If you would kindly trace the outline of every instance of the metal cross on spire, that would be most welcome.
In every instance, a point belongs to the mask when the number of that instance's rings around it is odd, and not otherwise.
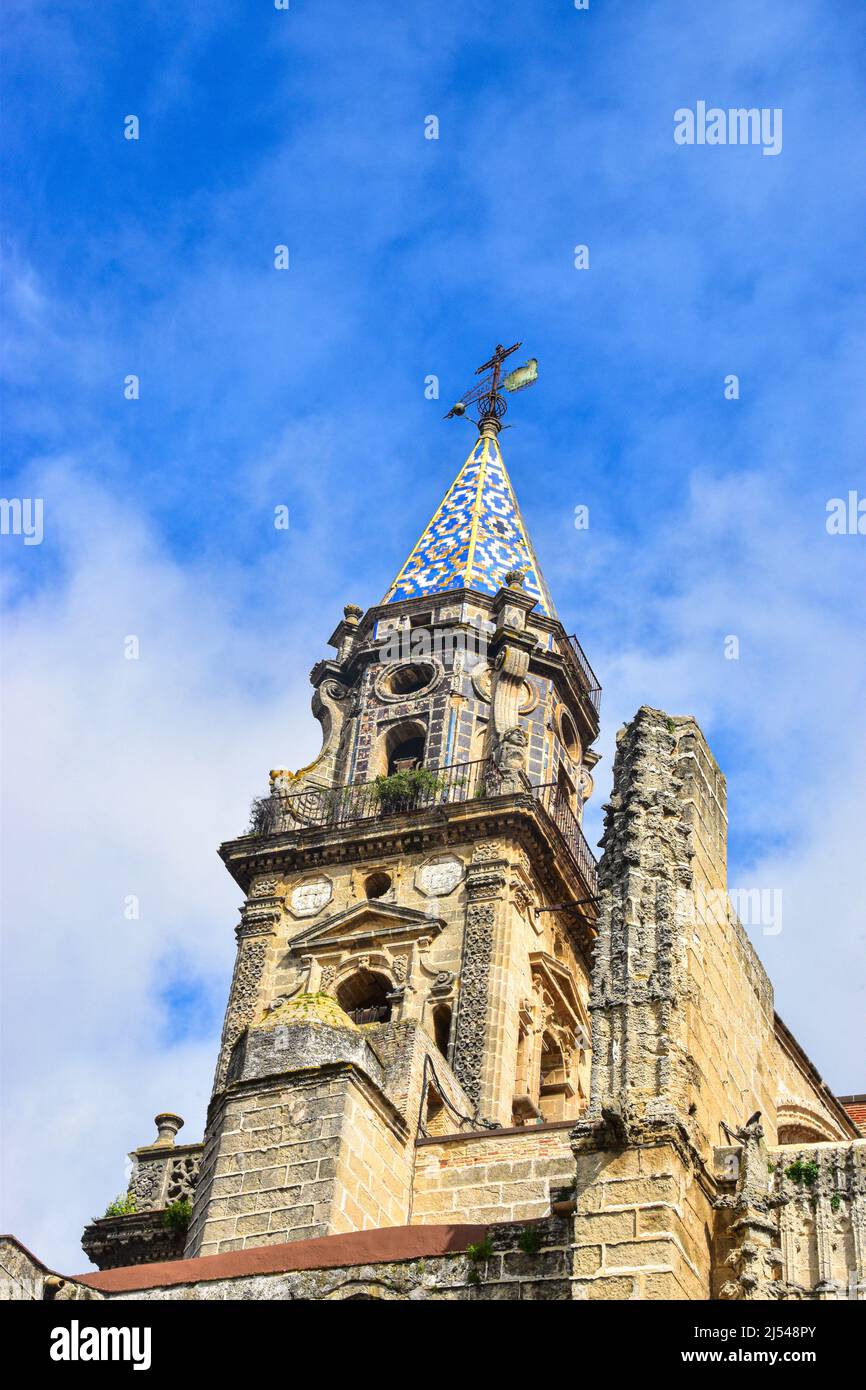
[[[443,418],[463,417],[471,406],[475,406],[477,413],[476,423],[481,427],[485,421],[495,421],[497,425],[507,410],[507,403],[502,391],[514,392],[532,384],[537,378],[537,360],[533,358],[524,366],[512,371],[503,378],[502,369],[504,361],[520,348],[523,343],[519,341],[507,348],[498,344],[489,360],[476,369],[475,377],[481,377],[481,381],[471,387]]]

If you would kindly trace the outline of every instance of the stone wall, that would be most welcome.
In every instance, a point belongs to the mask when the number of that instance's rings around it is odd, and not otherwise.
[[[551,1211],[551,1193],[574,1185],[574,1162],[569,1143],[570,1121],[560,1125],[532,1126],[514,1130],[420,1141],[417,1150],[411,1219],[415,1223],[517,1221],[546,1217]]]
[[[358,1230],[399,1225],[409,1220],[414,1140],[435,1086],[435,1100],[454,1115],[465,1114],[469,1104],[446,1063],[418,1023],[357,1026],[328,995],[300,996],[271,1010],[239,1039],[228,1070],[225,1093],[214,1105],[187,1249],[190,1256]]]
[[[489,1226],[405,1227],[371,1233],[359,1241],[359,1233],[296,1244],[297,1259],[290,1248],[275,1252],[271,1262],[264,1250],[251,1250],[171,1267],[155,1268],[150,1279],[125,1271],[85,1277],[88,1285],[110,1299],[143,1299],[188,1301],[267,1300],[341,1301],[346,1299],[418,1301],[562,1301],[570,1298],[570,1224],[566,1217],[556,1215],[539,1222]]]
[[[577,1153],[578,1212],[575,1217],[574,1272],[578,1279],[575,1296],[590,1299],[706,1299],[709,1295],[709,1265],[713,1226],[712,1195],[677,1142],[640,1145],[617,1152]]]
[[[690,1078],[686,1104],[695,1106],[693,1116],[703,1158],[709,1162],[712,1146],[724,1141],[720,1123],[739,1124],[750,1112],[761,1110],[768,1133],[775,1133],[776,1080],[773,1064],[776,1052],[772,985],[727,898],[727,818],[725,781],[694,719],[670,719],[670,778],[676,781],[683,822],[689,832],[691,883],[681,894],[682,944],[686,954],[686,976],[682,988]],[[665,717],[657,713],[649,716],[658,724]]]
[[[405,1126],[398,1124],[395,1110],[375,1088],[358,1083],[359,1079],[353,1076],[354,1084],[347,1087],[342,1129],[343,1142],[339,1154],[335,1176],[335,1206],[328,1229],[335,1233],[400,1225],[408,1220],[409,1196],[411,1181],[411,1146]]]
[[[866,1141],[860,1140],[845,1144],[831,1143],[771,1148],[772,1190],[787,1199],[780,1209],[780,1243],[784,1260],[784,1277],[795,1289],[827,1298],[853,1297],[866,1302]]]
[[[350,1063],[334,1063],[229,1093],[215,1118],[212,1141],[206,1153],[187,1248],[188,1256],[283,1242],[376,1225],[396,1224],[405,1219],[408,1190],[406,1136],[398,1115],[364,1073]]]

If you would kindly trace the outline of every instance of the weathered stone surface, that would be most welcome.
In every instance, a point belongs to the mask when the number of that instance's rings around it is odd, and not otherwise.
[[[186,1237],[185,1227],[178,1230],[166,1226],[162,1209],[115,1217],[97,1219],[85,1228],[82,1238],[82,1246],[87,1257],[101,1270],[182,1258]]]
[[[157,1152],[137,1151],[136,1194],[154,1229],[172,1183],[195,1195],[186,1256],[242,1253],[340,1233],[468,1221],[489,1227],[489,1241],[470,1254],[184,1283],[145,1296],[190,1298],[598,1299],[838,1296],[848,1269],[866,1283],[863,1162],[851,1123],[774,1014],[772,988],[727,898],[725,782],[695,721],[643,706],[619,738],[597,883],[576,819],[592,780],[598,724],[584,669],[556,619],[540,618],[515,579],[496,595],[428,595],[387,614],[348,609],[332,640],[338,657],[317,664],[312,677],[325,740],[319,758],[301,773],[273,772],[268,814],[221,852],[246,897],[204,1145],[191,1147],[183,1172]],[[490,655],[470,673],[459,651],[430,657],[424,681],[380,650],[413,620],[465,630],[487,624]],[[421,804],[390,804],[366,788],[363,816],[350,815],[359,788],[420,742],[427,767],[462,766]],[[716,1152],[725,1124],[734,1131],[749,1110],[759,1111],[770,1157],[745,1134]],[[772,1179],[761,1180],[782,1133],[802,1144]]]

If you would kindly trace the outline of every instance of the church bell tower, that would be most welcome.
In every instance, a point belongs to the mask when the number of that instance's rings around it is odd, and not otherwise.
[[[470,420],[474,438],[461,469],[382,600],[365,611],[349,603],[311,674],[313,713],[322,725],[323,745],[315,762],[297,772],[276,768],[245,833],[221,846],[221,858],[246,897],[186,1250],[189,1256],[434,1219],[413,1209],[413,1177],[423,1137],[578,1119],[589,1103],[589,959],[597,913],[596,863],[581,830],[583,804],[591,792],[601,690],[579,645],[559,620],[526,529],[499,444],[506,394],[534,380],[535,363],[503,375],[513,345],[497,349],[452,415]]]

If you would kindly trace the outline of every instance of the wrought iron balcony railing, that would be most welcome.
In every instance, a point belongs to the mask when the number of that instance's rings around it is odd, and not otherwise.
[[[331,788],[312,788],[296,793],[266,797],[252,802],[249,833],[256,835],[288,833],[309,828],[337,827],[396,816],[404,816],[428,809],[483,799],[497,794],[495,775],[488,759],[416,770],[407,775]],[[597,863],[566,794],[558,784],[547,784],[527,789],[557,831],[592,894],[597,892]]]
[[[533,793],[559,832],[578,867],[593,896],[597,894],[597,862],[566,795],[558,784],[546,784],[533,789]]]
[[[572,634],[567,637],[567,650],[565,654],[571,657],[576,664],[585,693],[596,713],[600,714],[601,692],[601,686],[576,636]]]
[[[437,767],[422,767],[394,777],[330,788],[312,788],[296,793],[265,798],[252,804],[251,829],[254,833],[270,833],[310,827],[333,827],[393,815],[404,815],[432,807],[463,802],[486,795],[485,776],[488,760]]]

